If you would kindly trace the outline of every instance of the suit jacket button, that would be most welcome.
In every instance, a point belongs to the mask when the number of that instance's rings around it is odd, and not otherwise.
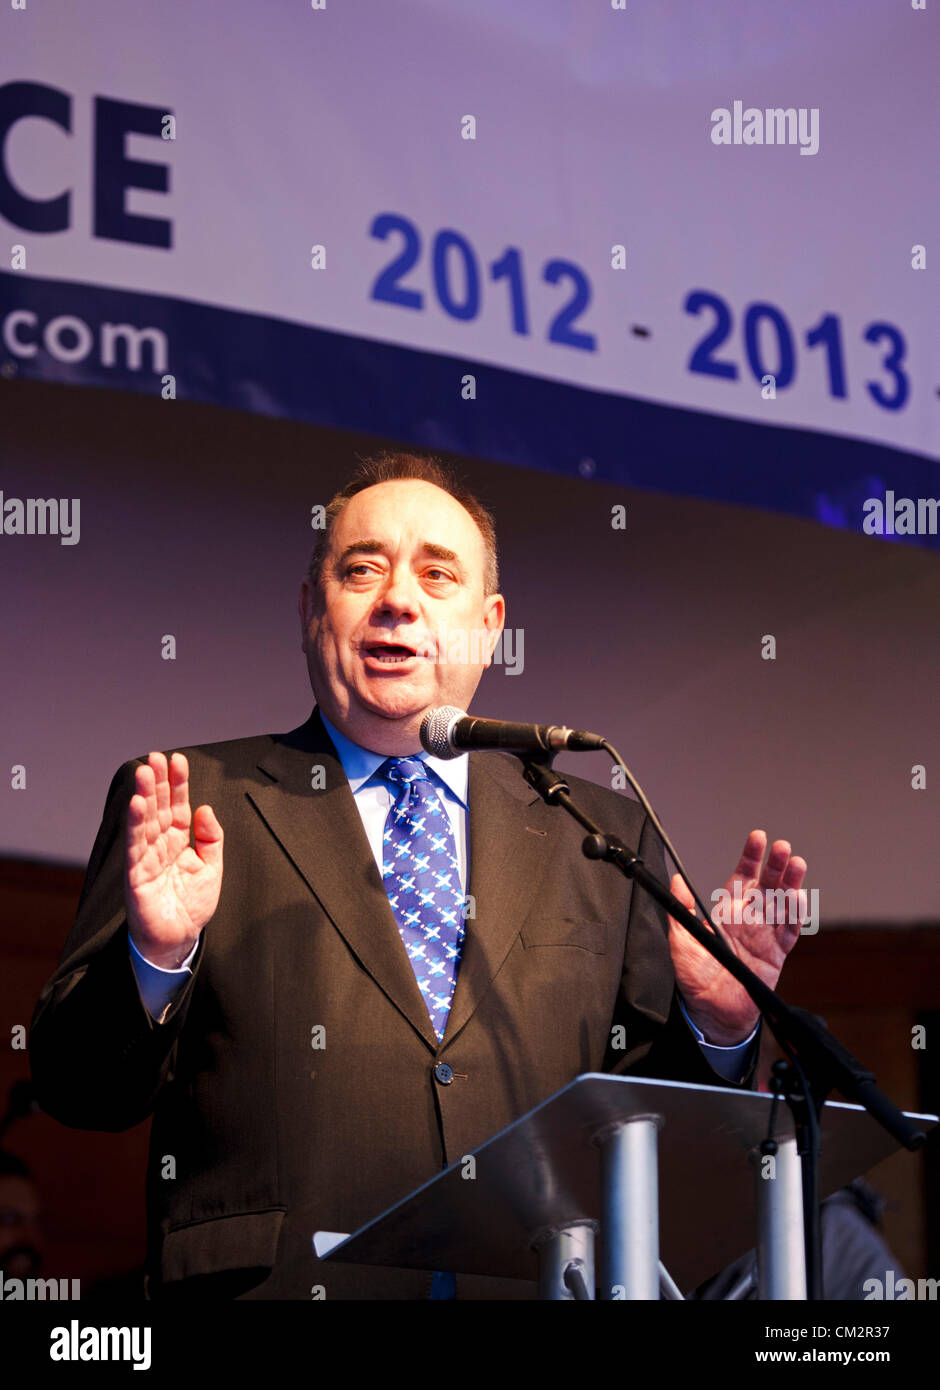
[[[437,1081],[442,1085],[450,1085],[455,1077],[452,1068],[447,1064],[442,1062],[435,1065],[434,1070],[434,1075]]]

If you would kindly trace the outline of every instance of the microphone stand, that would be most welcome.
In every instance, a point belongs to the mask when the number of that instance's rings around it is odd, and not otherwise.
[[[926,1138],[875,1085],[875,1077],[837,1041],[821,1020],[805,1010],[788,1005],[738,958],[718,934],[704,925],[646,866],[638,856],[616,836],[604,831],[572,800],[566,780],[552,768],[554,753],[518,753],[526,780],[549,805],[560,805],[588,832],[581,848],[587,858],[611,862],[627,877],[640,885],[745,987],[789,1060],[778,1070],[779,1083],[792,1114],[801,1163],[808,1302],[823,1298],[819,1198],[819,1119],[825,1099],[833,1089],[862,1106],[902,1147],[915,1152]]]

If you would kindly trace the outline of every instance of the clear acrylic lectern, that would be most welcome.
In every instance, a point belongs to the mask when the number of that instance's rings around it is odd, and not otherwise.
[[[317,1231],[313,1245],[320,1258],[346,1262],[498,1276],[537,1283],[541,1299],[591,1298],[640,1300],[680,1296],[756,1245],[761,1299],[806,1298],[801,1172],[790,1112],[779,1104],[773,1134],[779,1148],[771,1164],[757,1152],[767,1135],[772,1097],[763,1093],[639,1078],[586,1073],[351,1235]],[[821,1114],[820,1192],[825,1197],[896,1151],[893,1139],[859,1106],[829,1101]],[[924,1128],[937,1117],[914,1115]]]

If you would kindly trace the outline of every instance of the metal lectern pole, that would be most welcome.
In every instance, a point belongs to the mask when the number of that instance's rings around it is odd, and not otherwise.
[[[602,1254],[601,1298],[607,1300],[658,1300],[660,1296],[657,1143],[657,1131],[662,1121],[659,1115],[642,1115],[606,1127],[596,1135],[594,1141],[601,1150]]]
[[[578,1221],[565,1226],[548,1228],[538,1233],[532,1244],[538,1255],[539,1263],[539,1298],[547,1300],[595,1300],[595,1236],[597,1225],[594,1221]]]
[[[795,1136],[777,1141],[777,1152],[772,1157],[754,1153],[758,1240],[758,1298],[762,1300],[807,1300],[807,1277],[804,1229],[801,1161]]]

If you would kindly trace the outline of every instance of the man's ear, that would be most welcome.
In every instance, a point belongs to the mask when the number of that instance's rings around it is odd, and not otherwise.
[[[485,600],[483,613],[484,625],[488,635],[486,645],[487,650],[484,665],[489,667],[498,641],[503,630],[505,619],[505,602],[502,594],[495,594],[490,596]]]

